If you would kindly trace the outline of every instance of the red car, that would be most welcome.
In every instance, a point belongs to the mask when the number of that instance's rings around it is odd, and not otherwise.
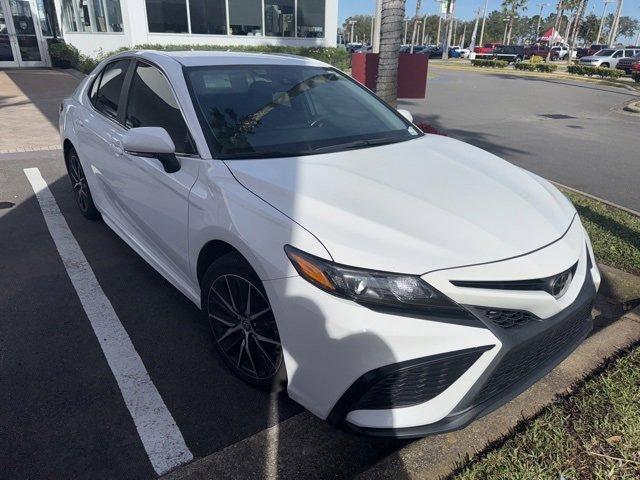
[[[640,72],[640,53],[637,53],[635,56],[622,58],[619,60],[616,66],[616,69],[622,70],[627,74],[631,74],[634,72]]]
[[[496,43],[487,43],[483,46],[479,46],[474,48],[474,52],[480,54],[484,54],[493,53],[493,51],[497,48],[502,46],[502,44]]]

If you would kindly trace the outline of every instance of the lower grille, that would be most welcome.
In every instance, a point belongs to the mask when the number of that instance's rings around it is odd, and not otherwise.
[[[590,327],[585,320],[591,313],[591,304],[589,303],[568,320],[546,331],[530,341],[518,346],[513,350],[507,353],[480,391],[473,403],[479,404],[489,399],[522,380],[551,362],[563,351],[585,334]]]
[[[444,355],[439,355],[432,357],[427,357],[419,363],[400,368],[380,377],[375,381],[352,409],[389,409],[414,405],[425,402],[435,397],[442,392],[458,379],[464,372],[468,370],[483,353],[494,346],[490,346],[454,352]]]

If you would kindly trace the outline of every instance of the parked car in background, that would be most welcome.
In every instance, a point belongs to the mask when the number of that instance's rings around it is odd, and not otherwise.
[[[589,66],[613,68],[616,68],[618,61],[625,57],[630,58],[636,55],[640,50],[640,49],[621,48],[619,49],[605,49],[600,51],[593,55],[580,58],[580,64]]]
[[[493,52],[485,54],[476,54],[476,58],[495,59],[507,61],[510,63],[518,63],[525,59],[526,55],[525,47],[518,45],[504,45],[496,48]]]
[[[566,59],[567,56],[569,51],[569,47],[558,45],[559,46],[555,46],[551,47],[552,57],[553,60],[562,59]],[[571,55],[572,59],[576,59],[577,52],[574,50]]]
[[[530,58],[535,55],[546,59],[549,54],[550,60],[554,61],[558,59],[558,52],[552,50],[546,45],[534,45],[525,47],[525,58]]]
[[[588,55],[594,55],[598,52],[605,49],[609,48],[609,45],[603,44],[593,44],[589,47],[588,51]]]
[[[590,51],[589,48],[583,47],[578,47],[576,51],[576,58],[580,59],[581,58],[590,54],[589,51]]]
[[[619,60],[617,64],[616,68],[622,70],[627,74],[631,74],[634,71],[638,70],[640,67],[640,53],[638,53],[633,57],[625,57]],[[640,52],[640,47],[637,51]]]
[[[487,43],[482,46],[478,46],[474,48],[474,52],[478,54],[482,54],[491,53],[497,48],[501,46],[502,46],[502,44],[496,43]]]

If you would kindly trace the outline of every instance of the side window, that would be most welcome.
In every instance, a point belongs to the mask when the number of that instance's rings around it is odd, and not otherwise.
[[[623,53],[623,51],[621,50],[619,50],[614,53],[613,58],[618,58],[622,57]]]
[[[174,142],[177,153],[188,154],[197,154],[194,147],[186,125],[170,86],[164,75],[156,68],[147,64],[139,63],[132,78],[126,113],[125,125],[130,128],[143,127],[161,127],[165,129]]]
[[[103,71],[94,104],[95,108],[110,118],[117,119],[118,113],[118,107],[119,99],[129,63],[129,60],[119,60],[107,65]]]

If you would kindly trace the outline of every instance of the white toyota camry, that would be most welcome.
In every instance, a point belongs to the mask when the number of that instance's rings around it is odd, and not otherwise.
[[[118,54],[103,61],[61,105],[60,129],[66,163],[78,207],[88,219],[102,218],[117,234],[205,313],[221,358],[238,377],[258,387],[275,389],[286,386],[289,395],[317,416],[365,434],[412,437],[459,428],[513,398],[553,368],[581,342],[592,328],[591,305],[601,279],[588,237],[571,203],[551,183],[480,149],[443,136],[425,135],[413,125],[409,112],[396,111],[340,71],[316,60],[282,55],[137,51]]]

